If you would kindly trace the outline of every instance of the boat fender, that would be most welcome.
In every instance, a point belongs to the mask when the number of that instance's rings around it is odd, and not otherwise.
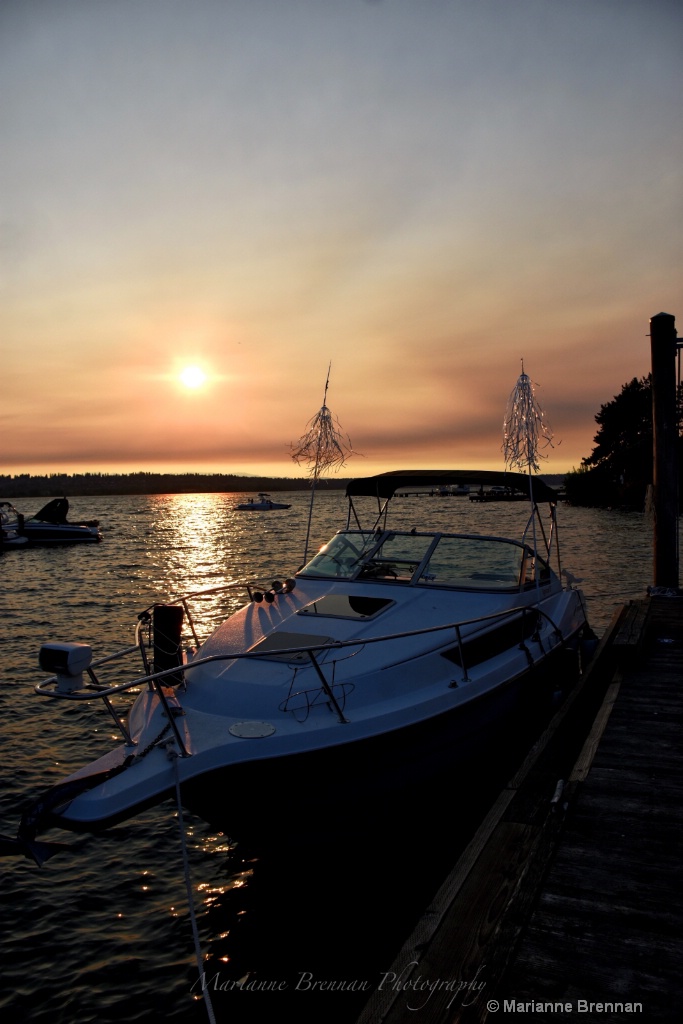
[[[580,655],[582,663],[586,665],[590,662],[595,654],[599,643],[599,639],[593,631],[589,629],[582,635],[580,643]]]

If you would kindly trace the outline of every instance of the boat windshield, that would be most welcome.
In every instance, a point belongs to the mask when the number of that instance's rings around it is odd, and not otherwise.
[[[356,531],[344,531],[337,534],[321,548],[311,561],[307,563],[301,571],[301,575],[312,576],[334,577],[345,579],[352,579],[356,577],[368,553],[377,546],[379,537],[372,533]]]
[[[428,584],[480,589],[505,589],[518,587],[525,582],[531,582],[533,578],[533,559],[531,550],[513,541],[495,538],[463,536],[442,537],[421,573],[420,582]]]
[[[451,535],[390,532],[376,535],[347,531],[335,535],[301,571],[302,575],[332,577],[339,579],[368,579],[471,589],[509,589],[535,583],[537,572],[540,583],[547,581],[551,575],[547,563],[534,555],[529,546],[506,539],[474,535]]]

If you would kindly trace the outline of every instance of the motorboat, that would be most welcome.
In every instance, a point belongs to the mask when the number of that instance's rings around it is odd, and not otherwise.
[[[28,538],[19,533],[17,519],[13,506],[8,502],[0,502],[0,551],[7,549],[20,548],[28,544]]]
[[[66,497],[51,500],[33,516],[24,519],[23,532],[28,538],[30,543],[53,544],[79,542],[90,543],[102,541],[102,536],[98,520],[68,520],[69,502]]]
[[[98,520],[68,521],[69,502],[67,497],[53,499],[37,512],[34,516],[26,517],[20,513],[10,503],[5,503],[5,514],[18,535],[24,537],[29,544],[48,545],[81,542],[90,543],[102,541],[102,536]]]
[[[291,504],[282,503],[273,501],[268,493],[263,492],[259,492],[258,497],[249,499],[235,506],[235,510],[242,511],[262,511],[283,510],[291,508]]]
[[[191,607],[219,587],[151,606],[139,615],[133,643],[117,655],[96,659],[89,644],[48,642],[40,650],[40,666],[51,675],[36,685],[37,694],[65,702],[101,700],[119,727],[122,743],[41,795],[24,815],[17,842],[32,856],[38,831],[50,826],[95,832],[128,818],[178,792],[187,809],[233,835],[255,826],[275,831],[278,822],[306,808],[316,816],[328,807],[339,813],[359,793],[381,792],[463,762],[520,707],[532,707],[553,683],[552,660],[576,649],[589,631],[583,594],[563,580],[556,523],[557,494],[538,477],[505,473],[505,485],[528,495],[529,513],[517,538],[415,527],[415,504],[393,499],[399,493],[431,486],[497,485],[502,473],[453,471],[389,472],[348,482],[346,524],[300,570],[266,588],[248,580],[230,580],[222,589],[244,593],[245,602],[203,640],[197,635]],[[136,696],[126,717],[116,704],[132,691]],[[121,679],[129,658],[137,665]]]

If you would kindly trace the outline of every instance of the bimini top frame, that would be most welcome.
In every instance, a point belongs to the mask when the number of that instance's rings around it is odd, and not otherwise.
[[[408,470],[389,472],[370,477],[350,480],[346,489],[346,497],[363,496],[375,496],[379,498],[390,499],[399,490],[440,486],[502,486],[528,495],[537,503],[546,502],[555,506],[558,500],[558,494],[539,477],[501,471],[445,470]]]
[[[557,491],[547,485],[542,478],[528,474],[502,471],[453,470],[405,470],[384,473],[369,477],[349,480],[345,493],[349,501],[347,528],[351,526],[352,516],[359,529],[363,530],[353,501],[354,497],[376,497],[378,504],[377,515],[371,532],[386,526],[389,501],[400,491],[449,486],[470,486],[478,490],[484,487],[502,486],[514,493],[528,496],[532,510],[526,530],[536,519],[541,526],[546,558],[550,558],[552,544],[554,539],[557,556],[557,572],[561,572],[559,545],[556,532],[556,508],[559,498]],[[546,536],[538,511],[538,503],[550,505],[551,521],[550,534]]]

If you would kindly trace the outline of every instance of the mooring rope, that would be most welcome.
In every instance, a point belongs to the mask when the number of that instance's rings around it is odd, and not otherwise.
[[[184,822],[181,798],[178,764],[179,755],[176,750],[169,749],[168,754],[174,765],[175,784],[177,808],[185,882],[197,964],[202,992],[210,1024],[217,1024],[208,988],[203,984],[204,978],[203,963],[192,890],[189,861],[184,826]]]

